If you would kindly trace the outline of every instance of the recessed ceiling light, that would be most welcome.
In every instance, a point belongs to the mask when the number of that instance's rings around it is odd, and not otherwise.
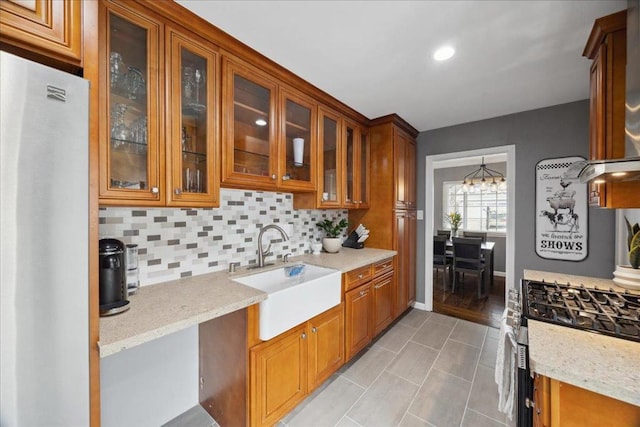
[[[263,119],[257,119],[255,122],[256,125],[261,126],[265,126],[267,125],[267,121]]]
[[[451,58],[455,53],[455,51],[453,47],[449,46],[444,46],[438,49],[437,49],[433,55],[433,59],[439,61],[443,61]]]

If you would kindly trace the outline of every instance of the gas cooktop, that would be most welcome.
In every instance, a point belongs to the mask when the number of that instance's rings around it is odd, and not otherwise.
[[[523,310],[527,318],[590,331],[625,339],[640,342],[640,295],[631,293],[627,291],[619,292],[612,289],[606,290],[595,288],[587,288],[582,285],[561,284],[557,283],[522,280]]]

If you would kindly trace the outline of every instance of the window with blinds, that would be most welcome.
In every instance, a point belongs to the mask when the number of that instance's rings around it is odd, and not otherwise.
[[[491,191],[488,189],[484,191],[467,192],[463,192],[461,182],[443,182],[443,207],[442,224],[443,228],[451,228],[446,219],[447,214],[454,212],[459,212],[462,216],[462,230],[495,232],[502,233],[506,232],[507,218],[507,189],[497,189],[497,191]]]

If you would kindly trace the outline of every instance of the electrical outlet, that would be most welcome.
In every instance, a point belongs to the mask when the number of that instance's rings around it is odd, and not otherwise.
[[[424,218],[424,211],[422,210],[417,210],[417,220],[423,220]]]

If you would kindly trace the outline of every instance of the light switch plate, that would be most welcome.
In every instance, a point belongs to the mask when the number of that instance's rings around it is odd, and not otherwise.
[[[417,220],[423,220],[424,218],[424,211],[422,210],[417,210]]]

